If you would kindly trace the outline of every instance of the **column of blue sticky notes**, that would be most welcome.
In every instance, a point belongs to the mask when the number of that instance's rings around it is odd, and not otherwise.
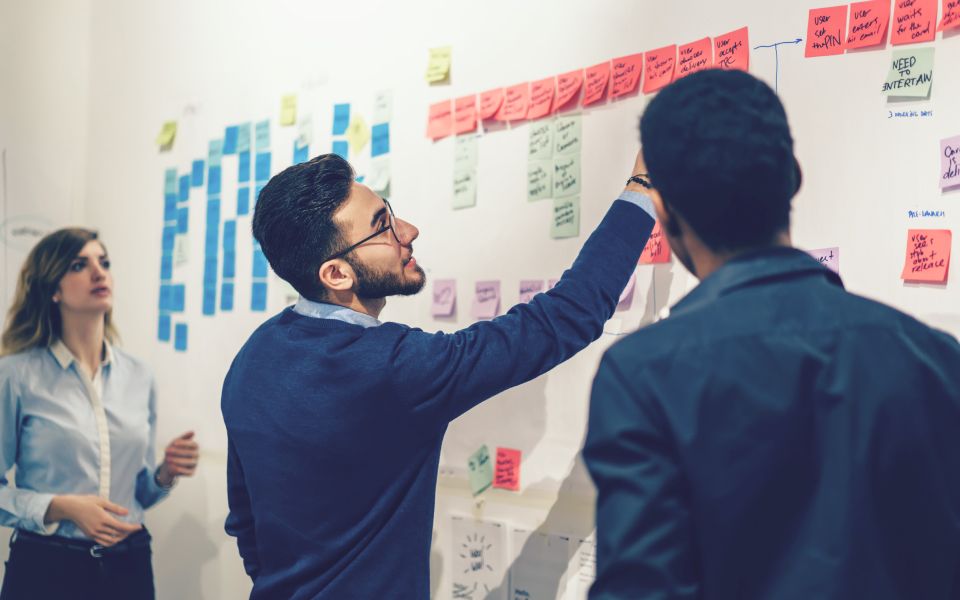
[[[346,132],[350,122],[350,116],[351,108],[349,103],[334,105],[334,110],[332,132],[333,136],[343,136]],[[336,154],[347,160],[349,147],[348,142],[344,139],[335,139],[332,144],[332,153]]]
[[[237,126],[235,149],[238,159],[238,182],[236,216],[245,216],[249,214],[250,210],[251,155],[251,123],[245,123]]]
[[[271,169],[270,134],[269,121],[265,120],[255,124],[255,187],[256,191],[255,202],[259,197],[260,193],[270,177]],[[266,311],[267,303],[267,276],[266,259],[258,243],[254,240],[253,249],[253,277],[251,295],[251,311]]]
[[[223,230],[223,258],[221,292],[220,311],[232,311],[234,307],[234,281],[236,274],[236,220],[225,220]]]
[[[165,170],[164,181],[164,200],[163,223],[161,241],[160,288],[158,328],[158,341],[169,341],[171,333],[170,321],[171,289],[171,283],[173,272],[173,257],[177,224],[177,202],[179,195],[179,180],[175,167]]]
[[[212,140],[209,145],[208,160],[207,202],[204,253],[202,315],[214,315],[216,311],[216,301],[218,266],[220,215],[221,179],[222,175],[221,168],[223,144],[223,140]]]

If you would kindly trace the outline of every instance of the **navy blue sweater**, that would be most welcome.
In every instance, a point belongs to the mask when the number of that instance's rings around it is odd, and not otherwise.
[[[288,308],[259,327],[238,353],[223,385],[222,410],[228,433],[228,490],[230,511],[225,530],[237,539],[246,570],[255,581],[251,599],[425,599],[429,597],[429,558],[440,447],[448,422],[489,397],[536,377],[578,352],[601,334],[653,228],[653,219],[637,205],[617,200],[555,288],[493,320],[478,323],[452,334],[430,333],[393,322],[369,328],[336,320],[304,317]]]

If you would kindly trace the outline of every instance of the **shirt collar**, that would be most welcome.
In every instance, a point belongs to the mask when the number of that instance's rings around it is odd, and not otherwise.
[[[379,326],[382,322],[371,316],[340,305],[312,301],[301,296],[292,310],[306,317],[332,319],[337,320],[367,328]]]
[[[50,346],[50,350],[60,366],[64,369],[69,368],[72,363],[78,361],[62,340],[58,339],[55,343]],[[101,368],[110,365],[113,359],[113,351],[111,345],[104,339],[104,346],[103,359],[101,363]]]
[[[838,274],[827,268],[803,251],[788,247],[773,247],[745,253],[727,262],[705,279],[670,310],[672,316],[699,308],[735,290],[754,285],[761,285],[775,281],[804,276],[823,276],[830,283],[842,288],[843,284]]]

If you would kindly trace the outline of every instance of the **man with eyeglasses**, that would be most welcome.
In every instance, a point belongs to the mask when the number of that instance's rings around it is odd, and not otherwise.
[[[449,422],[484,400],[546,372],[598,338],[634,268],[655,223],[639,160],[627,185],[556,287],[499,317],[450,334],[428,332],[377,319],[389,296],[415,294],[425,286],[425,275],[412,254],[418,228],[394,215],[389,203],[355,180],[347,161],[331,153],[291,167],[271,179],[259,196],[252,229],[274,271],[300,292],[299,302],[261,325],[240,350],[226,378],[221,403],[228,434],[228,533],[236,538],[256,599],[429,598],[429,559],[437,472],[442,438]]]

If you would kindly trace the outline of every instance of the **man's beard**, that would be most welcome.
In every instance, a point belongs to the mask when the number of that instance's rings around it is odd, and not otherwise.
[[[413,295],[422,290],[426,282],[426,277],[424,272],[418,264],[412,270],[420,276],[416,279],[407,279],[401,274],[384,272],[368,266],[348,255],[343,257],[353,269],[357,277],[356,295],[362,299],[375,299],[395,295]]]

